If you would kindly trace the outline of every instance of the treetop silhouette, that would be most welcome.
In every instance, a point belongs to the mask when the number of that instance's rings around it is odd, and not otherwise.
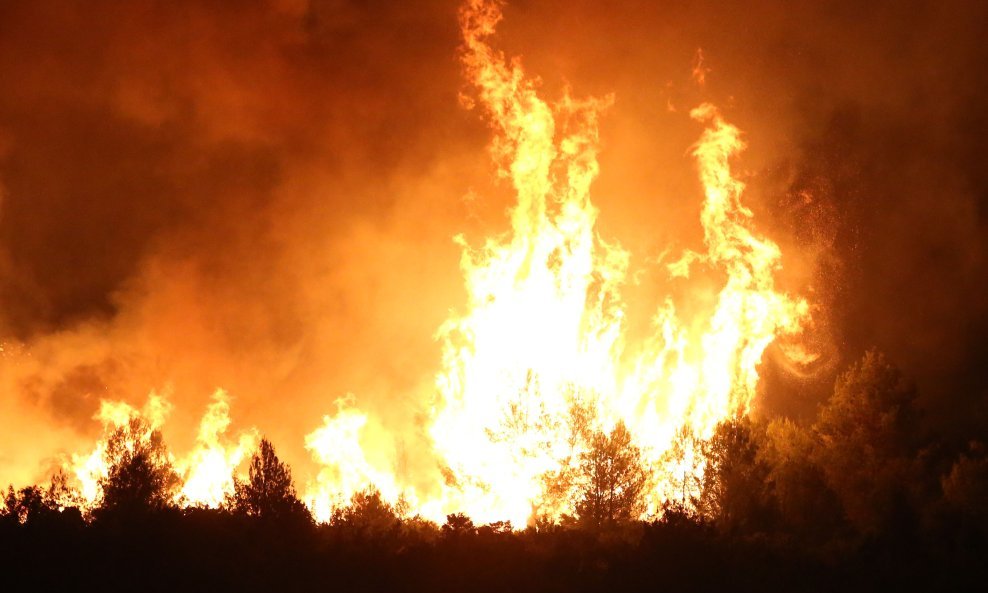
[[[290,468],[277,457],[273,446],[269,440],[262,439],[256,452],[251,459],[247,482],[242,481],[236,477],[234,481],[234,493],[227,503],[235,513],[251,517],[282,520],[301,519],[312,521],[308,510],[299,498],[292,480]]]
[[[180,485],[180,478],[174,469],[162,439],[160,431],[153,429],[146,419],[134,416],[129,422],[118,428],[110,435],[104,457],[108,467],[108,474],[98,481],[103,495],[95,513],[98,517],[119,514],[132,515],[163,510],[172,503]]]

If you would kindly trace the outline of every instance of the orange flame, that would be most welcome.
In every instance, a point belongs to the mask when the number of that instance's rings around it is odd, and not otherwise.
[[[241,434],[234,444],[223,444],[222,437],[230,426],[228,395],[222,390],[217,390],[201,421],[196,446],[185,458],[177,459],[169,453],[169,461],[182,478],[182,485],[173,502],[181,506],[201,506],[217,508],[223,503],[226,495],[232,492],[234,472],[243,459],[251,454],[257,443],[257,432],[252,429]],[[164,396],[152,392],[142,411],[122,402],[103,401],[96,417],[104,426],[104,436],[87,455],[72,455],[63,467],[77,480],[82,510],[89,511],[98,504],[102,496],[100,481],[109,475],[107,452],[108,440],[115,430],[128,424],[133,418],[140,417],[147,421],[147,431],[137,438],[150,440],[152,431],[161,429],[171,409],[171,405]]]
[[[445,504],[481,521],[508,519],[522,525],[536,513],[553,517],[573,512],[572,500],[549,493],[545,477],[571,471],[583,444],[572,436],[581,428],[608,430],[621,420],[629,427],[654,470],[649,509],[654,512],[667,496],[670,469],[666,460],[678,430],[686,426],[693,435],[708,436],[719,421],[748,411],[758,382],[757,367],[765,348],[777,335],[797,332],[808,314],[807,302],[776,292],[773,277],[782,256],[777,245],[749,229],[752,214],[740,202],[744,184],[731,175],[729,159],[744,148],[738,129],[725,122],[713,105],[701,105],[690,114],[707,127],[693,151],[706,194],[701,218],[707,253],[687,253],[669,272],[686,280],[692,265],[703,264],[727,274],[713,310],[682,319],[669,299],[658,309],[655,336],[643,344],[628,344],[620,291],[627,275],[628,255],[619,246],[602,241],[593,231],[597,213],[590,200],[590,186],[598,172],[598,116],[611,100],[575,100],[568,95],[552,106],[538,96],[535,82],[526,76],[518,59],[509,61],[487,43],[501,17],[499,2],[474,0],[461,10],[465,66],[496,136],[490,148],[502,175],[510,180],[517,194],[510,236],[492,239],[479,249],[465,247],[462,265],[470,300],[467,314],[451,318],[440,330],[445,364],[437,379],[439,396],[429,434],[454,479],[444,487]],[[592,408],[589,427],[573,426],[571,410],[580,406]]]
[[[230,424],[228,396],[224,390],[217,390],[200,423],[196,448],[185,458],[175,463],[176,468],[185,478],[179,495],[183,503],[198,506],[217,508],[224,502],[225,497],[233,492],[233,479],[235,470],[245,458],[250,456],[256,448],[259,440],[257,431],[252,429],[241,434],[235,444],[224,445],[220,439],[228,429]]]
[[[545,101],[517,58],[510,60],[488,43],[502,17],[499,0],[468,0],[460,11],[463,65],[494,135],[490,150],[500,176],[512,185],[517,201],[510,213],[510,232],[473,247],[457,236],[468,299],[465,310],[450,317],[436,332],[442,348],[442,367],[435,376],[435,397],[424,426],[443,478],[418,489],[397,474],[392,452],[366,436],[372,418],[345,401],[304,442],[321,468],[303,496],[318,521],[326,521],[357,492],[373,487],[395,507],[439,521],[448,513],[463,512],[476,522],[508,521],[520,527],[537,517],[557,518],[574,512],[574,486],[561,477],[574,475],[589,434],[625,424],[651,473],[644,514],[654,514],[670,499],[688,500],[687,489],[702,476],[704,462],[692,444],[711,435],[718,422],[749,412],[759,380],[758,367],[766,347],[779,336],[797,334],[810,319],[807,301],[777,291],[774,278],[783,257],[777,244],[753,231],[753,213],[741,203],[745,184],[732,174],[731,162],[745,147],[741,134],[712,104],[702,104],[689,114],[705,128],[692,151],[705,194],[700,218],[706,251],[687,253],[666,268],[672,283],[689,290],[696,269],[722,280],[714,296],[683,307],[670,296],[657,305],[652,334],[643,340],[629,337],[622,293],[629,277],[629,254],[616,243],[603,240],[595,230],[597,214],[589,191],[599,171],[598,120],[612,99],[575,99],[567,91],[556,104]],[[230,422],[227,396],[219,390],[203,418],[196,449],[175,464],[185,478],[178,503],[217,506],[231,489],[235,469],[256,444],[256,433],[248,430],[231,443],[221,442]],[[87,456],[73,456],[70,465],[89,507],[99,501],[99,479],[107,474],[104,440]],[[139,413],[160,427],[169,406],[153,393],[143,413],[123,404],[104,403],[98,416],[108,433]]]
[[[171,410],[171,406],[163,396],[153,392],[149,396],[143,410],[138,410],[124,402],[101,401],[100,411],[94,417],[104,425],[104,438],[100,440],[89,454],[83,455],[73,454],[65,465],[65,469],[78,480],[82,510],[89,510],[99,503],[102,496],[100,481],[108,476],[110,469],[107,458],[107,444],[109,436],[117,429],[126,426],[132,418],[141,417],[147,420],[148,432],[140,437],[150,439],[151,431],[160,429]]]

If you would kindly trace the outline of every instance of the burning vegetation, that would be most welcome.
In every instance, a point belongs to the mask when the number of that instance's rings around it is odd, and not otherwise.
[[[629,285],[629,252],[599,236],[590,190],[599,170],[599,119],[612,99],[576,99],[568,92],[552,104],[541,96],[538,81],[489,43],[502,14],[499,2],[469,2],[460,9],[461,60],[476,97],[463,96],[463,102],[482,111],[495,135],[490,148],[499,176],[515,191],[510,230],[475,247],[460,238],[467,299],[465,312],[455,312],[436,332],[442,347],[442,367],[436,375],[434,400],[423,423],[437,468],[433,484],[397,475],[398,460],[379,450],[368,455],[367,448],[388,446],[361,439],[368,414],[346,402],[304,441],[321,470],[301,496],[318,521],[326,522],[358,493],[372,490],[405,512],[440,523],[448,514],[461,513],[476,522],[506,521],[520,527],[542,521],[556,522],[590,507],[592,516],[622,501],[605,515],[633,519],[659,517],[666,503],[691,504],[677,484],[702,481],[706,460],[698,451],[684,449],[711,438],[718,423],[747,416],[755,397],[761,356],[772,341],[795,337],[811,320],[809,302],[776,290],[774,275],[783,263],[779,245],[756,232],[753,213],[742,203],[745,184],[734,176],[731,163],[744,148],[740,131],[707,102],[689,112],[703,130],[691,150],[704,193],[700,219],[706,252],[687,251],[665,265],[671,292],[655,305],[651,330],[640,339],[629,338],[622,291]],[[79,484],[83,511],[95,507],[116,458],[150,447],[175,467],[178,487],[169,501],[177,505],[217,508],[233,490],[237,469],[257,445],[256,429],[226,440],[231,405],[224,391],[217,391],[203,416],[192,452],[178,460],[161,451],[160,434],[171,404],[154,393],[141,412],[122,402],[103,401],[98,415],[107,436],[88,454],[71,456],[62,469]],[[811,364],[815,358],[794,344],[787,352],[800,352],[795,364]],[[635,472],[634,480],[600,474]],[[690,285],[700,275],[707,294]],[[612,490],[602,502],[600,489]]]
[[[160,578],[158,588],[230,586],[267,589],[326,583],[364,590],[596,590],[683,585],[766,589],[762,578],[736,579],[770,570],[777,588],[823,591],[850,584],[966,585],[979,577],[988,539],[988,453],[977,429],[946,441],[927,428],[917,385],[876,348],[841,363],[834,334],[838,288],[822,288],[819,276],[836,264],[830,236],[800,241],[762,221],[741,156],[758,141],[732,123],[731,109],[702,98],[687,105],[668,97],[667,110],[691,127],[688,146],[698,242],[669,241],[641,255],[605,226],[596,183],[602,174],[603,126],[616,96],[581,97],[567,84],[555,99],[526,63],[499,50],[504,4],[498,0],[466,0],[458,9],[458,64],[465,86],[457,98],[464,111],[485,124],[495,175],[490,192],[507,195],[503,222],[456,234],[460,291],[443,304],[445,318],[432,328],[436,354],[406,395],[383,404],[361,393],[319,398],[322,414],[291,414],[307,428],[290,443],[275,422],[238,429],[236,390],[215,389],[182,455],[166,446],[165,435],[179,400],[148,346],[169,320],[145,324],[159,297],[142,293],[136,306],[111,324],[92,323],[33,342],[9,341],[1,352],[18,391],[57,394],[66,383],[98,384],[85,397],[98,400],[99,439],[76,448],[61,446],[47,459],[49,486],[8,487],[0,512],[0,558],[37,553],[59,540],[58,560],[102,570],[114,554],[128,559],[111,584],[179,562],[189,571]],[[778,390],[823,389],[819,404],[787,418],[762,403],[768,378]],[[170,253],[145,265],[146,281],[189,270],[201,281],[214,271],[194,258]],[[108,398],[113,375],[142,376],[150,368],[158,386],[138,408],[131,394]],[[703,94],[716,69],[701,49],[690,66],[696,93]],[[322,386],[290,363],[269,365],[272,376]],[[286,361],[264,350],[223,368],[255,377],[250,361]],[[300,472],[278,456],[274,444],[309,456]],[[821,196],[801,185],[785,194],[809,209]],[[321,350],[301,337],[288,358],[301,359]],[[294,229],[272,231],[272,243],[294,241]],[[70,585],[68,572],[49,576],[51,585]],[[185,363],[179,375],[196,375],[199,363]],[[33,560],[17,568],[27,574],[43,565]],[[340,574],[319,572],[327,558]],[[117,359],[109,353],[117,342],[127,345]],[[245,304],[242,317],[264,316]],[[174,293],[202,289],[193,282]],[[193,314],[191,325],[211,326]],[[256,328],[244,320],[245,337]],[[166,117],[145,111],[134,117]]]

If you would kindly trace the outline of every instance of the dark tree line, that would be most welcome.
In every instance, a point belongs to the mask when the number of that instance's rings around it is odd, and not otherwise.
[[[141,417],[135,417],[109,435],[104,455],[108,468],[107,474],[99,479],[100,497],[90,517],[94,523],[127,522],[177,512],[175,502],[182,480],[172,465],[160,433]],[[252,456],[246,481],[235,478],[233,492],[225,499],[224,512],[265,522],[311,522],[311,515],[296,493],[289,466],[278,458],[270,441],[262,438],[256,453]],[[17,491],[9,487],[0,510],[0,521],[24,525],[53,520],[66,512],[81,519],[77,497],[68,484],[68,477],[60,470],[52,479],[49,487],[30,486]]]
[[[285,590],[323,588],[366,591],[467,590],[567,591],[672,589],[717,590],[964,590],[983,582],[988,564],[988,450],[977,434],[970,443],[947,443],[921,431],[914,387],[881,354],[869,353],[838,378],[832,395],[811,423],[737,418],[721,424],[711,440],[694,442],[708,462],[700,482],[683,486],[684,499],[669,505],[658,521],[637,521],[649,479],[627,427],[583,435],[590,446],[578,457],[578,473],[556,480],[576,492],[575,516],[558,524],[541,520],[519,532],[508,523],[476,525],[465,515],[451,514],[442,526],[405,515],[374,491],[358,493],[348,506],[337,509],[328,524],[316,525],[296,493],[289,467],[278,458],[271,443],[264,439],[250,462],[247,480],[238,480],[222,509],[176,508],[173,503],[179,482],[159,434],[138,418],[112,434],[106,447],[110,473],[101,481],[103,496],[89,518],[74,507],[66,476],[58,473],[47,487],[8,488],[0,514],[0,571],[49,587],[78,588],[91,583],[106,589],[196,589]]]
[[[984,531],[986,525],[978,519],[978,507],[984,508],[988,502],[982,495],[980,505],[961,502],[976,499],[988,485],[988,474],[977,469],[985,467],[984,446],[973,440],[967,452],[952,451],[934,438],[924,437],[918,425],[915,389],[882,355],[871,352],[837,379],[832,397],[820,410],[814,423],[805,427],[783,419],[755,423],[743,417],[723,424],[705,447],[710,464],[698,504],[702,518],[729,533],[782,533],[806,543],[839,541],[851,545],[884,537],[899,539],[932,534],[960,515],[972,529]]]

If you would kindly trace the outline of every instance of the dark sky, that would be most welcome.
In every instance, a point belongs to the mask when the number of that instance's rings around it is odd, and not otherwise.
[[[378,2],[337,0],[60,2],[0,2],[0,331],[6,343],[0,376],[0,481],[30,479],[56,451],[90,442],[100,428],[91,419],[101,397],[141,402],[150,389],[169,390],[176,405],[169,441],[187,445],[212,390],[221,386],[233,393],[237,424],[258,426],[301,464],[303,439],[347,392],[380,418],[381,429],[404,431],[424,412],[420,395],[439,365],[434,331],[464,300],[455,233],[475,240],[505,229],[509,193],[492,182],[486,126],[478,114],[459,108],[456,1]],[[816,340],[827,361],[810,379],[793,377],[768,360],[764,408],[804,416],[824,397],[835,374],[869,347],[881,349],[921,386],[930,429],[957,436],[988,425],[988,166],[988,75],[988,4],[981,2],[601,2],[515,1],[506,8],[498,44],[542,77],[545,94],[556,97],[567,82],[576,95],[616,95],[602,125],[602,172],[594,191],[602,233],[637,254],[634,266],[695,241],[699,194],[687,151],[700,132],[685,112],[705,99],[717,103],[750,143],[742,163],[758,223],[787,253],[781,282],[819,305]],[[698,47],[704,52],[708,83],[699,90],[689,76]]]

